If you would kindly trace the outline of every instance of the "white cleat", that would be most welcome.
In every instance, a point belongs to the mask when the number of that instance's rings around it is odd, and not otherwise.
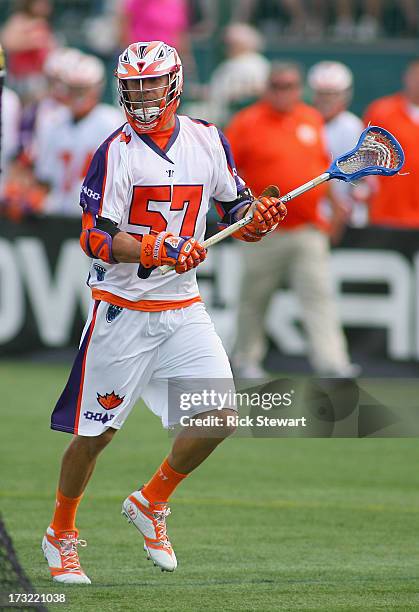
[[[77,530],[56,534],[52,528],[48,527],[42,541],[42,549],[45,557],[49,565],[51,576],[55,582],[70,584],[91,584],[90,580],[81,568],[77,550],[77,544],[83,547],[87,545],[86,540],[78,540],[78,534]]]
[[[148,559],[152,560],[155,566],[159,567],[164,571],[173,572],[177,567],[177,560],[166,532],[166,517],[171,513],[166,503],[151,503],[137,490],[125,499],[122,506],[122,513],[130,523],[134,524],[144,537],[144,549]]]

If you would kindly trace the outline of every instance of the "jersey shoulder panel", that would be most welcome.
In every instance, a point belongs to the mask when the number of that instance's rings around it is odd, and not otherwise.
[[[216,125],[203,119],[195,118],[185,115],[181,115],[183,116],[178,116],[179,118],[181,128],[183,127],[189,133],[193,133],[199,138],[204,140],[208,142],[216,143],[217,128]]]
[[[216,157],[220,150],[220,143],[222,140],[222,134],[219,128],[215,124],[205,120],[190,117],[186,115],[179,117],[180,121],[181,129],[183,128],[189,138],[197,141],[204,147],[211,151]]]
[[[240,191],[244,188],[244,183],[238,176],[234,159],[230,144],[220,129],[214,124],[205,120],[194,118],[187,116],[182,116],[181,120],[186,129],[194,132],[205,144],[213,153],[216,170],[216,174],[218,177],[215,193],[211,194],[218,199],[225,199],[230,200],[235,198]]]

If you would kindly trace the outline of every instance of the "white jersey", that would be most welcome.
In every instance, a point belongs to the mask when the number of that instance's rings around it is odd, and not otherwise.
[[[1,159],[0,163],[2,172],[2,178],[6,177],[7,169],[10,162],[17,153],[19,145],[19,130],[21,111],[21,105],[17,94],[12,90],[4,86],[2,97],[2,112],[0,113],[1,123],[0,127],[3,140],[3,144],[1,152]]]
[[[52,97],[46,97],[40,101],[37,107],[32,136],[29,147],[29,152],[32,159],[38,160],[41,151],[45,151],[45,145],[42,144],[42,139],[47,138],[50,130],[53,125],[55,130],[59,124],[71,121],[71,114],[69,109],[63,104],[59,102]]]
[[[39,133],[37,144],[38,145],[37,158],[35,170],[37,178],[50,184],[51,188],[45,203],[45,213],[50,214],[55,214],[67,216],[79,216],[78,202],[81,185],[97,147],[105,139],[109,132],[114,130],[121,124],[122,116],[119,110],[107,104],[98,104],[87,116],[76,122],[69,115],[59,122],[48,125],[43,133]]]
[[[177,116],[175,129],[165,149],[160,149],[148,135],[139,135],[127,124],[110,136],[99,148],[95,155],[81,190],[80,204],[85,212],[111,219],[121,230],[129,233],[138,239],[152,230],[170,232],[176,235],[193,236],[199,241],[203,241],[206,225],[206,219],[211,197],[223,202],[233,202],[244,185],[237,175],[228,143],[216,126],[184,116]],[[140,279],[137,274],[138,265],[130,263],[107,264],[102,261],[93,260],[88,284],[93,288],[93,296],[122,306],[121,298],[130,302],[128,306],[142,310],[164,308],[155,304],[150,308],[148,302],[184,302],[199,296],[195,269],[180,275],[174,272],[163,275],[157,270],[153,271],[148,279]]]

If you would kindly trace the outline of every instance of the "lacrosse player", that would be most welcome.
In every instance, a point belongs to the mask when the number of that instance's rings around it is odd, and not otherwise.
[[[233,387],[232,374],[226,353],[202,302],[196,281],[195,269],[206,257],[206,250],[201,246],[210,199],[215,197],[225,225],[232,224],[253,206],[254,217],[251,223],[236,234],[237,238],[251,242],[258,241],[277,226],[287,212],[275,197],[261,197],[256,201],[237,174],[228,142],[214,125],[176,114],[182,90],[182,64],[175,49],[160,41],[132,43],[120,56],[116,73],[120,101],[128,121],[109,136],[96,151],[81,190],[82,223],[81,246],[92,262],[88,283],[92,290],[92,305],[72,372],[52,415],[52,428],[75,434],[63,457],[54,515],[44,537],[42,546],[54,581],[69,583],[91,583],[80,564],[77,552],[79,541],[75,521],[77,508],[93,470],[97,456],[123,425],[137,399],[141,397],[167,428],[181,420],[168,406],[168,384],[173,379],[217,379],[222,386]],[[204,433],[193,420],[178,433],[170,453],[147,483],[139,490],[135,490],[123,501],[123,513],[142,535],[147,556],[162,570],[173,571],[177,566],[176,557],[166,532],[167,502],[177,485],[209,455],[221,441],[233,431],[226,417],[235,415],[235,405],[219,410],[197,405],[191,415],[205,413],[218,416],[218,431]],[[155,268],[165,264],[173,265],[176,269],[164,276]]]
[[[55,85],[55,97],[59,96],[61,103],[65,105],[69,112],[60,115],[49,121],[40,116],[38,120],[39,128],[36,133],[35,164],[35,173],[38,180],[50,189],[44,208],[44,213],[66,216],[78,216],[80,210],[77,204],[82,182],[96,149],[103,139],[121,123],[122,116],[119,110],[107,104],[100,103],[104,82],[105,73],[103,64],[97,57],[72,50],[58,56],[59,69],[56,60],[52,68],[53,73],[58,73]],[[51,108],[43,107],[47,117],[51,117]]]

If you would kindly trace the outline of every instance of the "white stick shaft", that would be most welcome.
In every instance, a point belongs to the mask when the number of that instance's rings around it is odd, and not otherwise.
[[[238,221],[210,237],[201,244],[206,248],[214,245],[228,237],[237,231],[237,230],[251,222],[253,215],[249,214]],[[280,202],[285,204],[295,198],[329,180],[330,175],[327,171],[314,179],[309,181],[286,194],[280,198]],[[160,271],[163,275],[174,269],[174,267],[167,265],[158,267]]]

